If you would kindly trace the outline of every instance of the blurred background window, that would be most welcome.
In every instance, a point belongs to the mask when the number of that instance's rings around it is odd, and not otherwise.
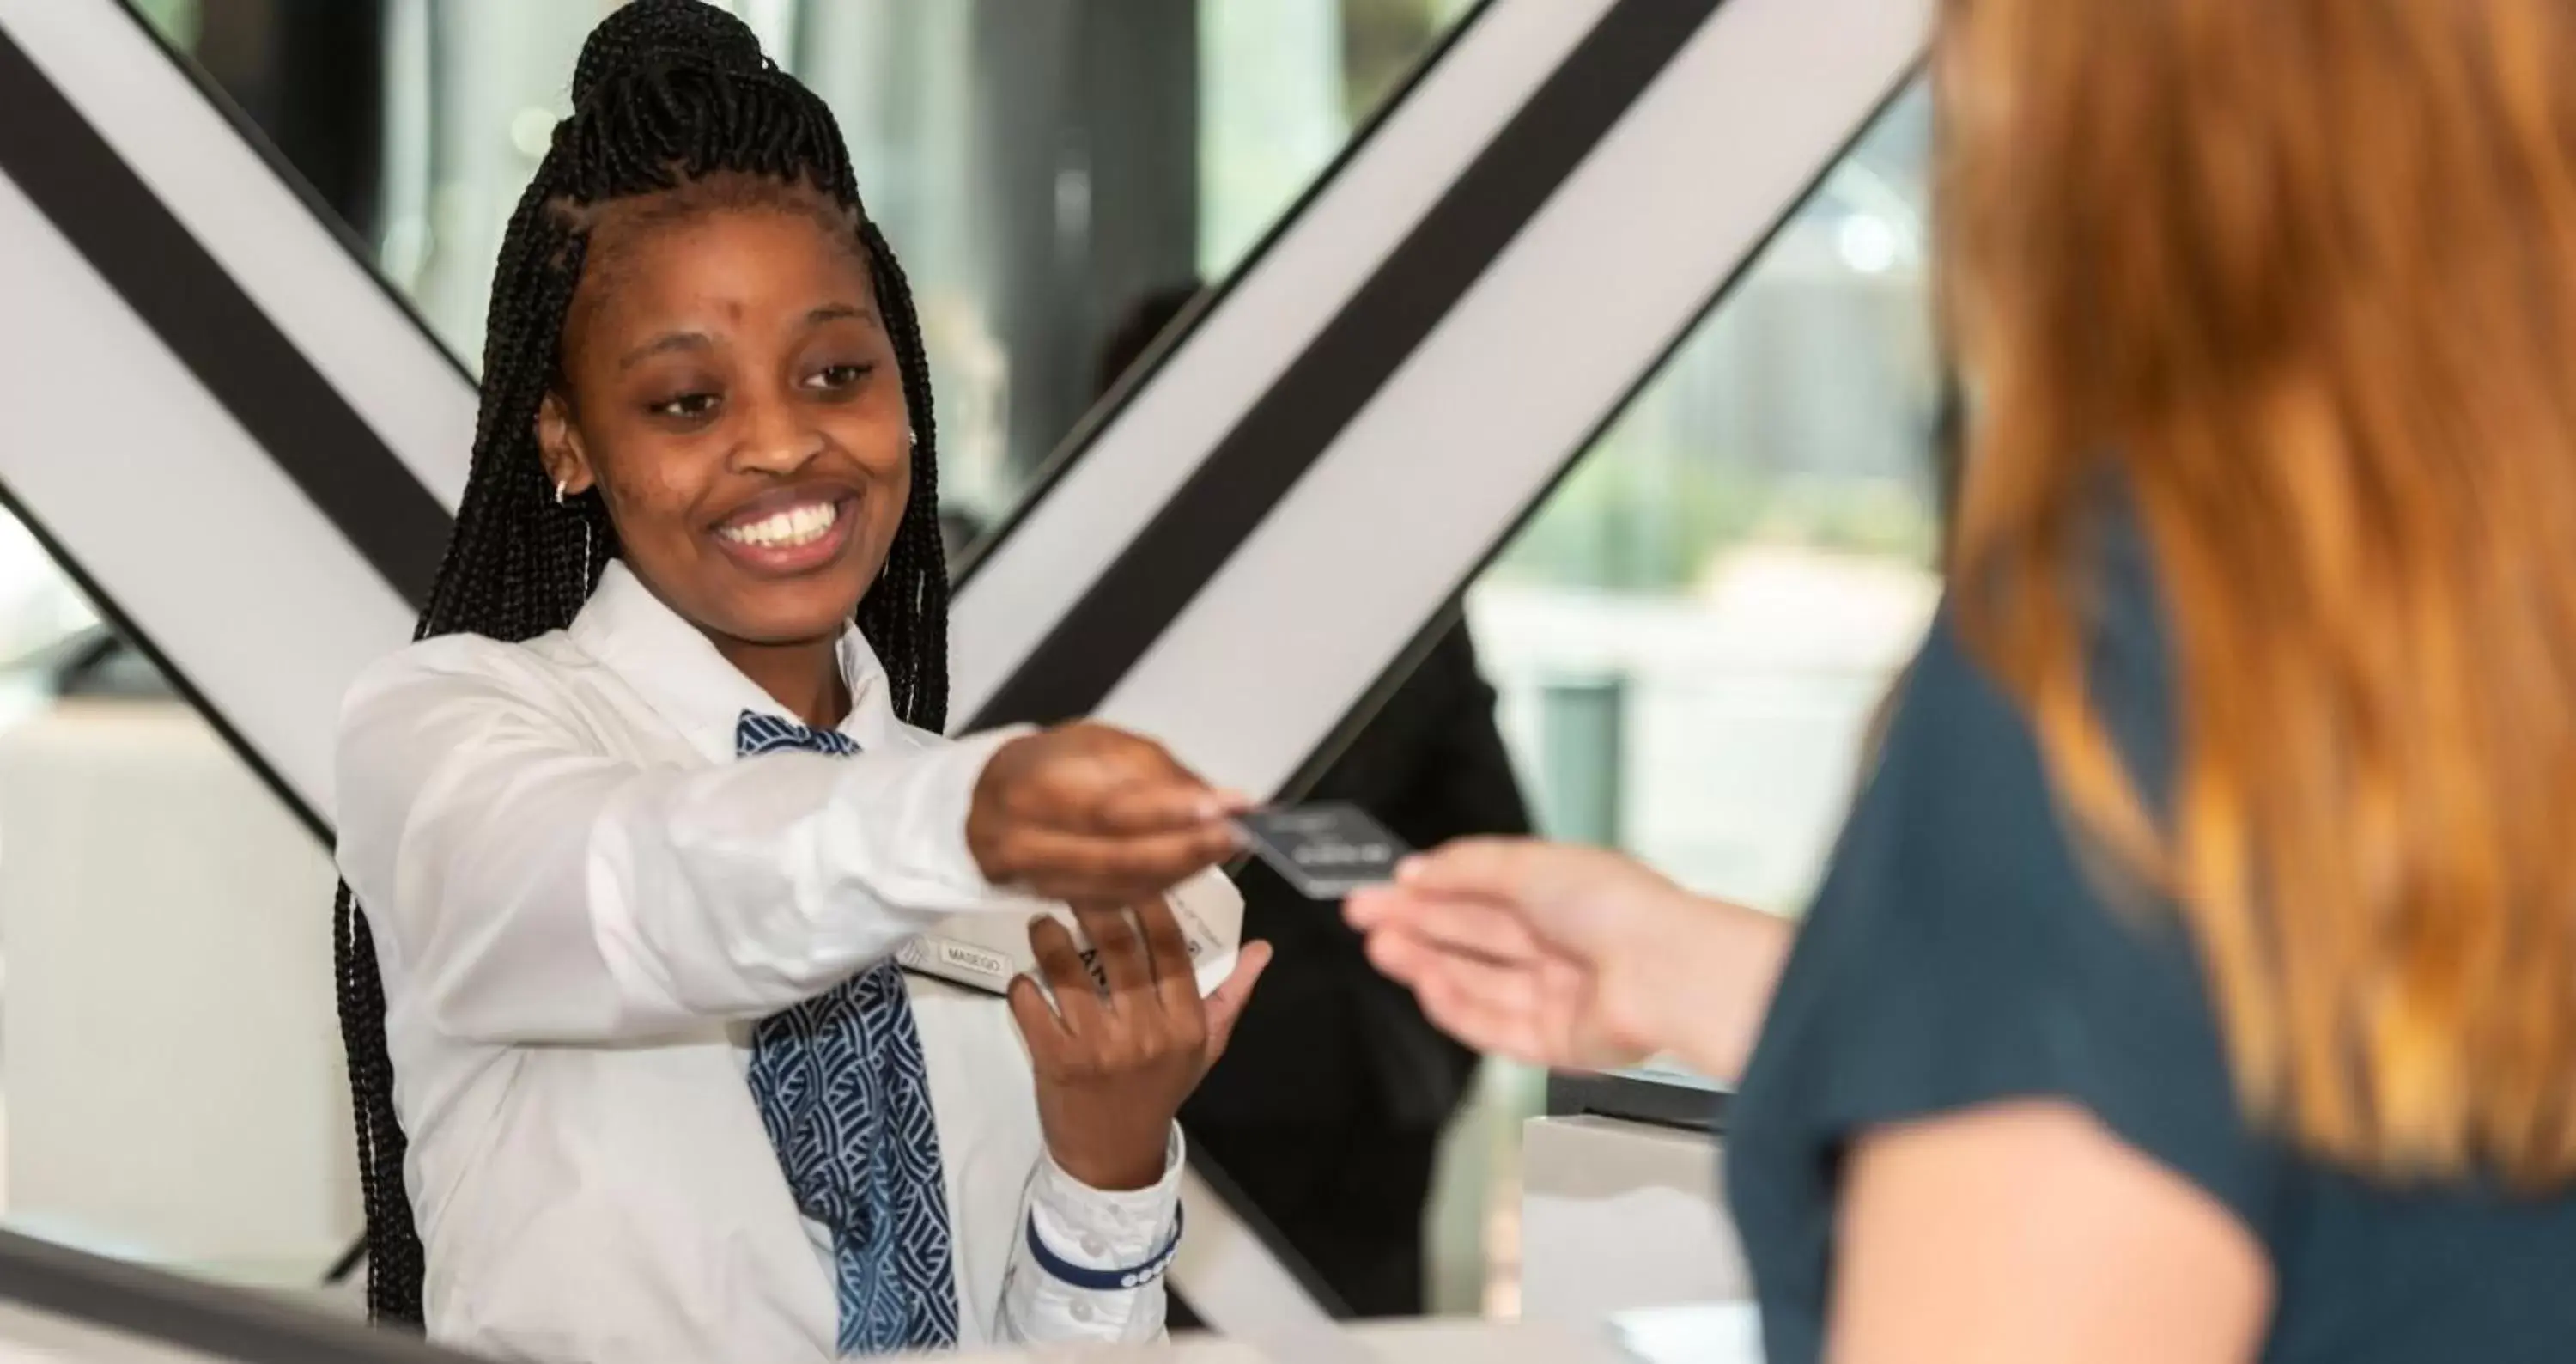
[[[1870,722],[1926,630],[1939,593],[1941,372],[1931,337],[1927,248],[1930,111],[1926,93],[1913,88],[1888,105],[1466,591],[1466,616],[1512,760],[1542,834],[1626,849],[1695,888],[1792,916],[1804,911],[1856,785]],[[1517,1310],[1520,1123],[1542,1108],[1542,1075],[1489,1063],[1479,1095],[1454,1132],[1434,1219],[1440,1301],[1464,1309]]]
[[[1892,104],[1480,576],[1466,599],[1481,653],[1503,699],[1505,730],[1547,833],[1626,848],[1695,887],[1789,914],[1802,910],[1844,811],[1868,719],[1924,632],[1937,592],[1938,501],[1932,451],[1940,382],[1929,325],[1926,237],[1929,102],[1918,91]]]
[[[730,0],[772,55],[832,105],[849,143],[866,202],[902,258],[917,296],[939,389],[944,501],[979,527],[1003,518],[1094,397],[1098,353],[1129,311],[1158,290],[1230,275],[1472,5],[1461,0]],[[364,250],[468,369],[477,369],[491,273],[505,223],[569,102],[569,73],[581,42],[612,0],[153,0],[142,7],[169,43],[197,59],[336,211]]]
[[[0,1220],[13,1230],[205,1277],[270,1289],[312,1289],[353,1241],[360,1219],[344,1069],[333,1007],[328,902],[336,875],[312,829],[148,660],[99,615],[19,519],[0,515]],[[245,993],[243,979],[272,983]]]

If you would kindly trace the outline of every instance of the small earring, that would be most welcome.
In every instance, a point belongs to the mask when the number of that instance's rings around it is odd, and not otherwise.
[[[919,442],[917,430],[908,428],[907,433],[907,441],[910,446],[917,447]]]
[[[575,513],[580,522],[583,534],[583,551],[582,578],[585,588],[593,581],[592,564],[594,554],[593,533],[588,516]],[[567,507],[568,481],[559,479],[555,485],[555,502],[558,507]]]

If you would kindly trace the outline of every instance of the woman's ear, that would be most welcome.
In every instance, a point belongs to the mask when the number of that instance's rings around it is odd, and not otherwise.
[[[572,495],[588,491],[596,484],[596,476],[568,403],[559,393],[549,392],[543,400],[535,420],[538,447],[548,477],[564,495]]]

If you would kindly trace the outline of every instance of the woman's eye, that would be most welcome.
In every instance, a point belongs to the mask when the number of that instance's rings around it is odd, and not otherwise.
[[[852,388],[868,376],[873,367],[866,364],[847,363],[823,366],[807,379],[807,387],[834,391]]]
[[[720,401],[714,393],[699,392],[683,394],[653,405],[649,410],[657,415],[686,420],[701,419],[712,414]]]

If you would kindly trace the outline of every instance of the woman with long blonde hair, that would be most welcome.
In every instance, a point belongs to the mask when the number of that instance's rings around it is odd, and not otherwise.
[[[2576,7],[2537,0],[1947,0],[1937,44],[1945,317],[1975,399],[1952,585],[1804,930],[1691,896],[1612,854],[1534,844],[1456,845],[1350,906],[1378,961],[1449,1027],[1491,1049],[1553,1064],[1597,1064],[1666,1048],[1742,1084],[1729,1137],[1729,1196],[1755,1269],[1772,1361],[2544,1361],[2576,1355],[2576,835],[2576,253]]]

